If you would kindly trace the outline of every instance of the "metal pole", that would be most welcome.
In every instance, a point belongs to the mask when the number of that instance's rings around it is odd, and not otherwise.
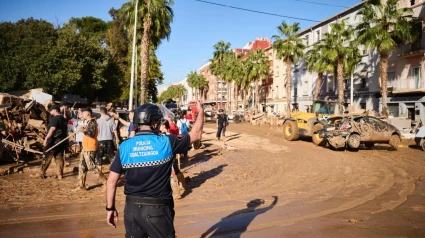
[[[350,94],[350,106],[353,106],[353,74],[351,74],[351,79]]]
[[[135,80],[134,78],[135,88],[134,86],[135,90],[134,94],[135,96],[135,100],[134,104],[136,108],[138,105],[138,88],[137,84],[138,85],[137,81],[138,81],[137,77],[138,73],[138,62],[137,64],[138,60],[138,52],[136,47],[135,62]]]
[[[133,33],[133,45],[131,71],[130,91],[128,110],[132,110],[133,106],[133,98],[134,80],[134,71],[135,65],[136,41],[136,33],[137,25],[136,27],[137,22],[138,4],[138,0],[134,0],[136,1],[135,12],[134,28]]]

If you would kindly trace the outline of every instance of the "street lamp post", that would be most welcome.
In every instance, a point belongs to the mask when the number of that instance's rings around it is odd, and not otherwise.
[[[133,97],[134,81],[134,77],[135,71],[134,73],[135,63],[136,45],[137,22],[138,4],[138,0],[134,0],[136,1],[135,10],[134,28],[133,33],[133,43],[132,56],[131,73],[130,90],[129,101],[128,110],[132,110],[133,106]]]

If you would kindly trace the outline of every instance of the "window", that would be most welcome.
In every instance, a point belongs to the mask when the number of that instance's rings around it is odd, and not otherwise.
[[[365,78],[361,78],[361,89],[363,89],[367,88],[367,79]]]
[[[307,34],[305,37],[306,46],[309,46],[309,37]]]
[[[335,88],[335,83],[334,76],[332,75],[328,75],[327,78],[327,91],[329,92],[333,92]]]
[[[350,83],[351,83],[350,79],[344,79],[344,90],[349,90],[350,88]]]
[[[365,110],[366,110],[366,103],[360,103],[360,109]]]
[[[393,82],[394,84],[395,78],[395,72],[391,71],[387,72],[387,77],[388,85],[392,86]]]
[[[421,80],[420,71],[420,67],[415,67],[413,68],[412,69],[412,75],[411,84],[411,88],[416,89],[422,88],[421,87]]]
[[[416,4],[416,1],[414,0],[410,0],[411,7],[412,6]]]
[[[314,36],[314,42],[316,42],[320,41],[321,37],[321,30],[319,29],[320,30],[316,30]]]

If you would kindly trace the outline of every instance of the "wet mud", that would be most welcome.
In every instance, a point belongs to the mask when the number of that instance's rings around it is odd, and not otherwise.
[[[326,148],[314,146],[311,141],[303,140],[293,142],[285,141],[281,129],[245,124],[230,124],[224,141],[215,141],[215,124],[208,124],[204,130],[203,143],[206,148],[189,152],[189,159],[182,160],[182,169],[187,179],[187,188],[182,198],[175,203],[176,216],[175,221],[177,236],[184,237],[422,237],[425,232],[425,153],[417,148],[400,148],[395,152],[389,145],[377,144],[371,150],[362,146],[359,151],[333,151]],[[78,162],[76,158],[68,160],[72,163],[64,179],[59,181],[54,178],[54,163],[48,171],[49,179],[39,180],[30,178],[32,167],[25,172],[0,177],[0,211],[3,215],[0,219],[0,237],[121,237],[125,234],[123,220],[124,198],[122,185],[118,188],[116,205],[120,218],[116,230],[106,225],[105,194],[96,182],[96,175],[88,174],[88,184],[92,186],[88,192],[71,192],[76,186],[76,174],[72,169]]]

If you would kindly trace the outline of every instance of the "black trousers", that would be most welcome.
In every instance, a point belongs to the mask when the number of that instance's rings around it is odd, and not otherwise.
[[[217,129],[216,138],[220,138],[221,136],[222,131],[223,129],[223,125],[219,125]]]
[[[125,238],[131,238],[174,238],[175,236],[174,224],[173,223],[175,213],[172,205],[149,205],[129,203],[127,202],[125,206],[124,213],[124,221],[126,232]]]

